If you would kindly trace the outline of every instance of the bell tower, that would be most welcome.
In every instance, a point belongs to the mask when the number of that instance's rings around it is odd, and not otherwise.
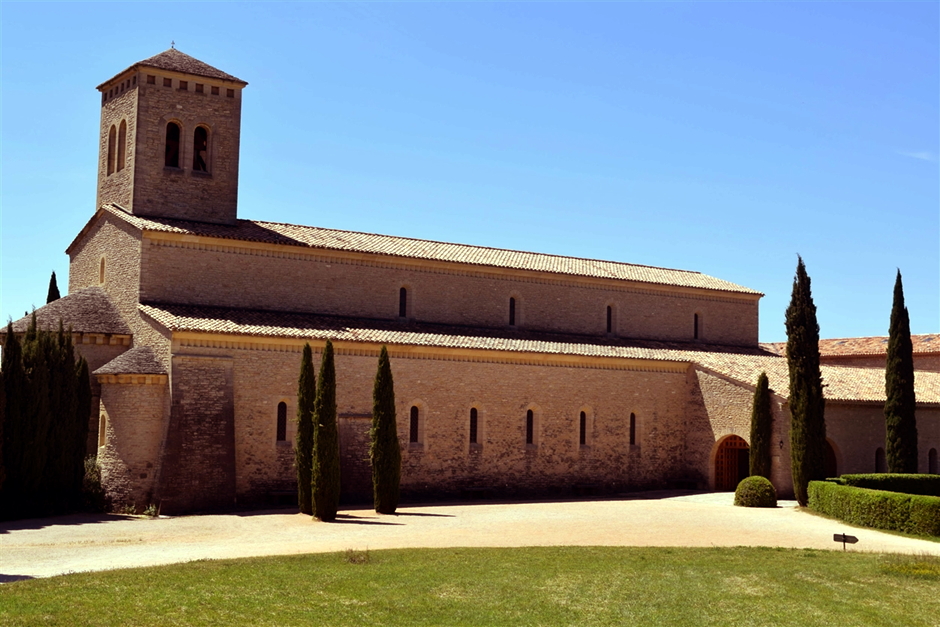
[[[101,96],[101,115],[97,206],[113,203],[136,215],[228,224],[237,221],[237,205],[241,102],[242,90],[248,83],[172,48],[137,63],[98,86]]]

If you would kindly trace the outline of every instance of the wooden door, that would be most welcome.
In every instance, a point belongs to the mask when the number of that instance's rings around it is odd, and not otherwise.
[[[715,491],[731,491],[735,490],[739,482],[748,476],[749,462],[749,448],[747,442],[738,436],[732,435],[723,441],[719,447],[716,457]]]

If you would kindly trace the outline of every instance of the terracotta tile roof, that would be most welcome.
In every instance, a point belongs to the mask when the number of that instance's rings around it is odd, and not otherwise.
[[[139,305],[141,311],[169,330],[280,338],[315,339],[412,346],[479,349],[498,351],[693,363],[752,387],[761,371],[767,372],[771,388],[785,399],[788,395],[788,372],[786,360],[765,350],[685,343],[632,340],[607,340],[594,337],[471,328],[431,324],[402,324],[398,322],[321,316],[311,314],[152,303]],[[826,398],[832,401],[884,402],[884,374],[880,369],[833,366],[822,366]],[[940,403],[940,374],[917,371],[915,384],[919,402]]]
[[[819,343],[819,349],[822,357],[833,356],[878,356],[886,354],[888,340],[887,336],[870,337],[821,339]],[[918,354],[927,354],[940,353],[940,334],[923,334],[921,335],[912,335],[913,353]],[[764,343],[760,345],[767,350],[785,357],[786,342],[777,343]]]
[[[204,77],[230,81],[246,85],[245,81],[215,68],[174,48],[172,48],[134,64],[98,86],[99,91],[115,78],[133,68],[140,66],[179,72]]]
[[[168,374],[165,366],[157,360],[151,348],[145,346],[130,349],[96,370],[92,373],[96,375],[103,374]]]
[[[621,280],[652,284],[686,287],[756,295],[760,292],[697,272],[662,268],[610,261],[595,260],[399,237],[278,223],[242,220],[232,225],[214,224],[132,215],[113,204],[101,208],[142,230],[295,246],[318,249],[355,252],[521,270],[527,270],[577,276]]]
[[[104,290],[97,287],[88,287],[74,292],[35,310],[38,327],[57,330],[61,319],[66,328],[71,327],[73,332],[115,334],[131,334],[130,328],[125,323],[117,309]],[[32,315],[18,319],[13,324],[14,332],[21,333],[26,331]]]

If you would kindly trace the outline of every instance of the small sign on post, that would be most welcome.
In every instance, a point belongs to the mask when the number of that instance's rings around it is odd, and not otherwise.
[[[843,543],[843,550],[846,550],[846,544],[854,544],[858,542],[858,538],[850,535],[844,534],[834,534],[833,539],[834,541]]]

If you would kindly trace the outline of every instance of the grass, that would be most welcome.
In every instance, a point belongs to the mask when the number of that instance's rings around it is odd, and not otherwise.
[[[554,547],[550,548],[389,550],[198,562],[168,566],[65,576],[0,584],[0,625],[332,625],[729,625],[940,626],[940,559],[927,556],[887,556],[854,552],[752,548],[709,548]]]

